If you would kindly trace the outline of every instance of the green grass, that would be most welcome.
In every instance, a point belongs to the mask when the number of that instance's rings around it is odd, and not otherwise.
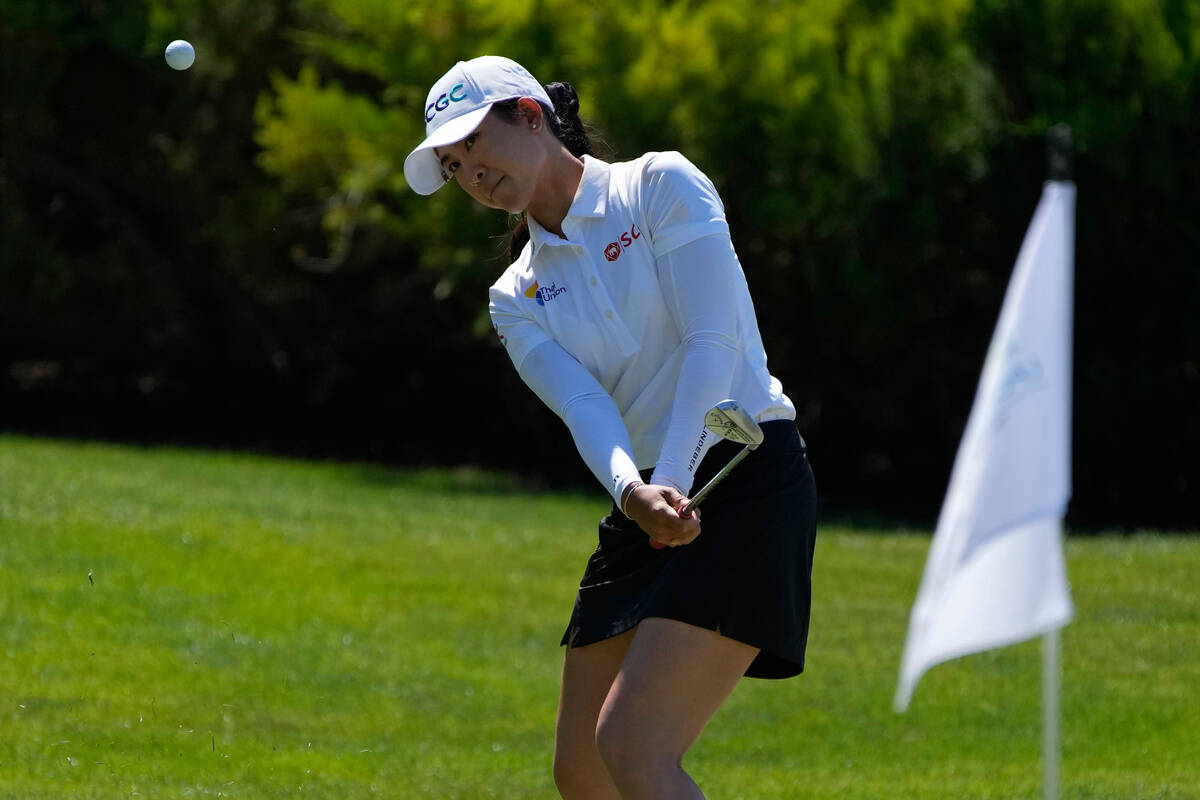
[[[0,437],[0,798],[361,798],[552,798],[550,763],[562,630],[605,503],[602,496],[530,493],[503,476],[470,471],[396,471],[360,465],[306,463],[235,454],[133,448]],[[818,543],[808,674],[784,682],[744,681],[685,762],[710,798],[1040,798],[1040,655],[1034,642],[953,661],[926,674],[906,715],[890,711],[901,650],[929,542],[928,533],[888,533],[824,527]],[[1069,539],[1067,558],[1078,618],[1064,631],[1062,798],[1200,798],[1200,605],[1195,588],[1200,538],[1143,535]]]

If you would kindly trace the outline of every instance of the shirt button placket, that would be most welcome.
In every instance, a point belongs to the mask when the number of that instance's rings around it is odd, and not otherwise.
[[[590,254],[585,251],[585,256],[587,257],[590,268],[589,272],[588,283],[594,291],[592,293],[592,301],[597,311],[604,309],[604,314],[607,319],[612,320],[614,315],[610,305],[611,301],[605,288],[601,286],[596,273],[597,270],[596,265]]]

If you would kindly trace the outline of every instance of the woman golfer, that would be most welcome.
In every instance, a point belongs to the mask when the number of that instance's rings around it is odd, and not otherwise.
[[[770,374],[753,307],[717,192],[707,177],[678,152],[648,153],[633,161],[609,164],[592,157],[570,84],[543,86],[511,59],[487,56],[459,63],[433,86],[424,109],[427,137],[405,160],[405,176],[415,192],[430,195],[451,179],[481,204],[525,217],[514,234],[513,263],[490,289],[490,312],[498,335],[523,380],[567,425],[582,458],[613,497],[613,510],[599,523],[599,545],[587,564],[563,640],[566,649],[554,753],[554,779],[563,798],[701,798],[701,792],[681,766],[682,758],[742,676],[783,679],[802,672],[807,638],[815,525],[815,486],[791,402]],[[707,496],[700,513],[681,513],[687,499],[742,448],[705,430],[705,412],[731,397],[760,424],[766,439]]]

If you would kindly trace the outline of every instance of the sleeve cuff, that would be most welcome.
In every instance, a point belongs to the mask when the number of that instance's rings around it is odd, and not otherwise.
[[[631,473],[625,473],[615,476],[613,480],[612,496],[618,509],[621,507],[621,500],[627,488],[632,484],[638,482],[642,482],[641,476],[635,471]]]
[[[691,487],[690,481],[672,476],[656,469],[653,474],[650,481],[652,484],[669,486],[674,488],[682,494],[687,495]]]

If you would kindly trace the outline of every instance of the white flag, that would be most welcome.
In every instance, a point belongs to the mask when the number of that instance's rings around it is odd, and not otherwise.
[[[1069,182],[1048,182],[1019,254],[981,376],[974,403],[956,459],[910,623],[895,701],[897,712],[907,708],[917,681],[932,666],[964,655],[1018,642],[1064,626],[1073,616],[1063,553],[1062,520],[1070,494],[1071,371],[1075,185]]]

